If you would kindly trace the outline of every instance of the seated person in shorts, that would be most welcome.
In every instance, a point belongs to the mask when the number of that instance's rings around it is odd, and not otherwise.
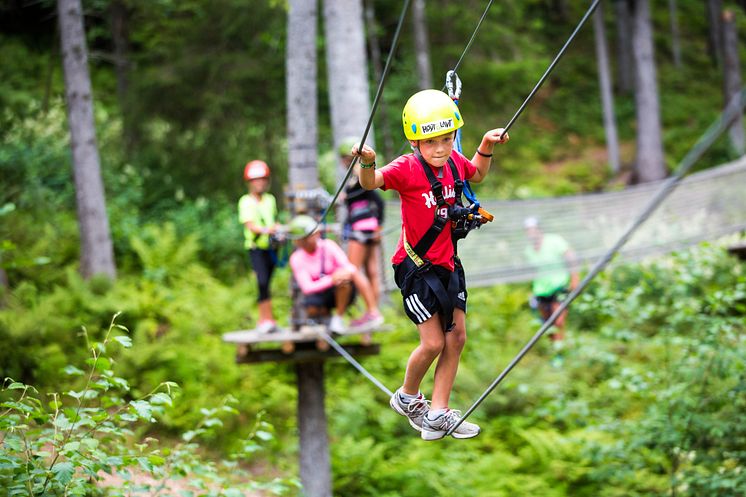
[[[365,303],[366,311],[361,318],[350,321],[350,327],[356,330],[367,331],[383,323],[383,318],[376,304],[370,284],[367,279],[349,260],[342,249],[332,240],[322,239],[315,220],[307,215],[299,215],[293,219],[290,225],[290,235],[296,238],[295,243],[297,248],[290,257],[290,264],[293,275],[304,297],[304,303],[310,316],[324,315],[327,310],[333,310],[329,325],[329,331],[338,333],[344,332],[347,328],[342,317],[352,301],[356,290],[362,297]]]

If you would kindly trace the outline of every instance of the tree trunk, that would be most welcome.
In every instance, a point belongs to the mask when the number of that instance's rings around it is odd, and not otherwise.
[[[111,33],[114,49],[114,61],[117,86],[117,94],[122,115],[122,137],[126,150],[131,153],[136,148],[138,140],[137,127],[134,121],[129,103],[129,87],[130,67],[129,56],[130,50],[128,21],[129,17],[129,12],[123,0],[114,0],[109,7],[109,16]]]
[[[723,40],[724,95],[726,105],[741,92],[741,79],[739,53],[739,44],[735,21],[735,15],[733,11],[727,10],[722,14]],[[746,144],[744,140],[743,111],[740,111],[728,130],[731,144],[734,150],[739,156],[743,155],[746,149]]]
[[[722,58],[723,48],[721,17],[723,9],[723,5],[722,0],[706,0],[705,5],[708,22],[708,52],[715,66],[719,66]]]
[[[330,461],[328,444],[327,425],[324,403],[325,394],[324,383],[324,362],[312,362],[296,364],[296,369],[298,393],[298,409],[297,414],[299,427],[300,447],[300,475],[305,497],[331,497],[332,493]]]
[[[420,89],[428,89],[433,88],[432,75],[429,51],[429,45],[427,25],[425,9],[425,0],[414,0],[412,4],[412,19],[414,31],[416,63],[418,79]]]
[[[368,81],[367,55],[365,47],[362,0],[324,0],[324,19],[330,108],[335,151],[349,137],[361,138],[368,120],[371,108]],[[365,141],[372,145],[375,140],[371,129]],[[341,176],[343,171],[338,167]]]
[[[673,62],[676,68],[682,68],[682,63],[680,37],[677,8],[677,4],[676,0],[669,0],[669,11],[671,35],[671,46]]]
[[[67,107],[70,132],[78,217],[81,242],[81,271],[85,279],[99,273],[115,279],[116,273],[112,244],[106,210],[104,190],[97,147],[93,113],[93,99],[88,68],[87,51],[80,0],[59,0],[57,5],[60,31]]]
[[[319,184],[317,165],[318,122],[317,107],[317,64],[316,47],[317,25],[317,9],[315,0],[289,0],[288,13],[287,51],[286,62],[288,157],[289,167],[288,176],[290,191],[318,188]]]
[[[552,0],[552,9],[556,14],[557,18],[561,21],[566,21],[569,17],[567,0]]]
[[[365,22],[367,27],[366,31],[375,81],[380,81],[383,73],[383,67],[378,34],[378,26],[375,15],[373,0],[366,0],[364,7]],[[394,153],[394,143],[391,128],[385,119],[379,122],[383,126],[379,126],[379,130],[382,134],[383,139],[384,157],[392,158]],[[380,99],[378,112],[383,116],[388,115],[385,99]]]
[[[599,83],[603,108],[604,124],[608,154],[608,158],[611,169],[614,174],[618,174],[620,170],[620,164],[619,147],[616,123],[614,113],[614,105],[609,64],[603,15],[603,5],[599,4],[594,15],[594,31],[599,74]]]
[[[634,85],[634,69],[632,51],[632,31],[630,10],[630,6],[628,0],[615,0],[614,2],[617,36],[617,70],[618,88],[620,92],[626,94],[632,92]]]
[[[633,51],[635,67],[635,95],[637,126],[636,176],[639,182],[648,182],[665,178],[667,174],[665,166],[661,132],[660,115],[651,21],[648,0],[635,0],[633,12]]]

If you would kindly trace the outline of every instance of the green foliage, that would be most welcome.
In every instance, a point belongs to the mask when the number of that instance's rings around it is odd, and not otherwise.
[[[385,408],[386,399],[361,379],[354,381],[346,365],[332,366],[329,391],[344,393],[330,396],[335,495],[437,495],[575,495],[737,495],[743,484],[745,433],[741,421],[746,401],[744,355],[746,351],[746,275],[743,267],[719,246],[705,246],[648,263],[620,265],[601,277],[571,309],[570,336],[562,368],[551,367],[552,348],[542,339],[471,417],[484,431],[477,439],[423,444],[401,417]],[[502,286],[470,290],[469,334],[451,403],[466,408],[539,328],[526,307],[528,287]],[[386,316],[398,331],[385,339],[381,357],[366,359],[365,366],[391,389],[400,383],[405,358],[417,342],[410,323],[397,316]],[[422,389],[429,393],[433,379],[428,375]]]
[[[182,487],[191,494],[228,497],[258,489],[270,489],[274,495],[284,494],[295,486],[292,482],[277,479],[264,483],[250,482],[250,475],[237,464],[252,459],[265,443],[273,438],[270,424],[258,419],[254,429],[239,451],[218,462],[208,461],[199,454],[199,440],[209,437],[224,426],[223,418],[238,414],[230,396],[218,407],[201,409],[202,419],[173,446],[163,446],[151,436],[138,443],[130,442],[137,426],[153,425],[175,402],[178,385],[167,380],[146,394],[128,401],[130,383],[113,372],[114,359],[109,351],[113,346],[132,347],[132,342],[127,329],[115,322],[115,315],[100,342],[87,342],[89,354],[87,373],[72,365],[65,367],[61,373],[77,379],[75,388],[62,393],[51,393],[44,399],[35,387],[5,378],[0,396],[0,484],[9,496],[108,495],[179,495],[170,491]],[[115,485],[106,481],[106,475],[121,478]]]
[[[77,273],[78,235],[61,73],[54,31],[54,2],[10,3],[0,8],[19,22],[3,24],[0,66],[0,206],[0,256],[10,282],[0,309],[0,376],[18,380],[4,385],[3,435],[12,447],[3,446],[0,484],[25,477],[19,467],[70,491],[90,470],[120,467],[132,492],[159,491],[155,482],[137,490],[136,473],[146,470],[158,481],[181,472],[193,476],[207,495],[228,480],[218,466],[193,455],[208,450],[210,454],[250,453],[250,464],[294,475],[297,449],[293,368],[271,365],[239,368],[232,359],[234,350],[219,339],[222,332],[253,327],[256,291],[247,271],[235,203],[244,189],[240,175],[243,164],[253,157],[266,159],[273,168],[273,191],[280,199],[285,175],[284,51],[286,2],[220,2],[126,0],[130,30],[129,91],[117,94],[108,0],[85,2],[98,137],[112,233],[120,276],[117,282],[83,281]],[[476,496],[737,495],[744,487],[744,322],[744,268],[711,246],[650,263],[616,266],[573,305],[564,368],[550,367],[551,347],[543,339],[473,415],[484,431],[477,440],[423,444],[373,387],[341,361],[327,362],[328,405],[336,495]],[[494,171],[478,189],[481,197],[521,198],[601,190],[608,181],[591,28],[586,28],[511,131],[511,144],[497,152]],[[586,7],[579,2],[523,1],[495,3],[459,72],[464,83],[465,150],[472,151],[485,130],[506,124]],[[673,167],[721,107],[720,74],[706,55],[706,25],[700,1],[679,1],[685,67],[676,69],[669,60],[668,12],[665,2],[651,4],[656,31],[656,55],[667,161]],[[465,408],[538,328],[525,303],[529,290],[522,285],[470,290],[469,337],[451,402]],[[456,62],[484,6],[482,1],[428,2],[435,86]],[[89,354],[78,347],[82,322],[92,343],[105,343],[111,315],[119,311],[131,334],[115,336],[133,346],[102,362],[95,375],[116,384],[105,391],[81,384],[81,377],[58,374],[68,364],[82,364]],[[410,30],[406,29],[383,98],[387,110],[376,117],[375,132],[388,128],[399,148],[401,106],[417,88]],[[405,359],[418,341],[412,326],[396,309],[385,312],[395,331],[382,337],[382,355],[365,359],[365,365],[390,388],[400,383]],[[324,70],[320,70],[320,167],[324,186],[336,187]],[[625,164],[632,160],[635,111],[632,95],[616,95],[615,105]],[[389,45],[400,2],[374,1],[384,55]],[[287,270],[273,279],[275,313],[282,318],[289,314]],[[106,414],[115,431],[84,443],[85,420]],[[66,448],[53,432],[56,410],[67,418],[79,445]],[[733,157],[723,139],[697,166],[708,167]],[[179,397],[169,406],[158,387],[168,380],[180,383]],[[17,442],[25,436],[40,457],[29,456]],[[284,482],[266,482],[265,492],[285,492]],[[102,398],[117,395],[119,404],[105,409]],[[607,9],[608,41],[614,40],[615,28]],[[275,429],[255,423],[260,413]],[[148,438],[156,435],[167,443],[158,446]],[[61,457],[51,466],[52,446]],[[115,419],[117,411],[138,419]],[[256,439],[269,451],[257,453]],[[226,406],[214,400],[234,396]]]
[[[741,266],[716,248],[702,248],[680,254],[671,260],[620,269],[586,295],[578,306],[581,319],[599,326],[602,333],[621,341],[619,350],[658,366],[647,370],[622,370],[623,376],[608,378],[607,386],[636,393],[639,415],[599,428],[618,442],[591,445],[589,455],[601,468],[594,472],[595,478],[620,488],[629,488],[629,479],[643,468],[659,478],[658,488],[682,495],[733,495],[734,490],[746,488],[746,478],[742,469],[746,463],[746,432],[740,420],[746,400],[746,371],[743,360],[746,325],[746,277]],[[595,303],[600,301],[606,302],[600,310]]]

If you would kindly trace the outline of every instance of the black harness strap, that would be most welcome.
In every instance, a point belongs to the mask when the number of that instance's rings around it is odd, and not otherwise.
[[[416,150],[415,155],[422,167],[430,184],[431,190],[436,201],[436,207],[434,213],[433,224],[413,248],[416,254],[424,260],[427,253],[445,227],[448,221],[447,217],[441,217],[439,213],[442,207],[448,207],[443,195],[443,184],[436,178],[431,169],[420,153]]]
[[[433,173],[430,167],[418,151],[414,153],[420,163],[430,184],[431,189],[436,202],[433,224],[412,249],[421,260],[425,261],[425,265],[418,268],[423,278],[435,295],[441,308],[443,317],[443,326],[445,331],[450,331],[455,324],[453,320],[454,301],[457,297],[459,281],[455,271],[451,273],[447,286],[444,286],[437,274],[431,269],[431,265],[425,256],[443,230],[446,225],[450,221],[449,217],[440,216],[441,207],[449,207],[443,195],[443,186]],[[449,156],[448,161],[454,180],[455,201],[457,205],[462,206],[461,199],[463,183],[453,160]]]

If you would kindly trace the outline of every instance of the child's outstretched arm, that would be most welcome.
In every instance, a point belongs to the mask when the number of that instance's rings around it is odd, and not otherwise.
[[[478,183],[484,179],[489,171],[493,152],[495,144],[500,143],[505,143],[509,140],[509,136],[506,132],[502,137],[504,130],[503,128],[497,128],[486,132],[475,154],[471,160],[477,170],[474,175],[470,180],[471,182]]]
[[[375,164],[376,154],[374,150],[367,145],[363,146],[362,150],[359,150],[359,143],[351,149],[351,156],[360,156],[359,167],[359,177],[360,185],[367,190],[373,190],[384,185],[383,175],[375,169]]]

